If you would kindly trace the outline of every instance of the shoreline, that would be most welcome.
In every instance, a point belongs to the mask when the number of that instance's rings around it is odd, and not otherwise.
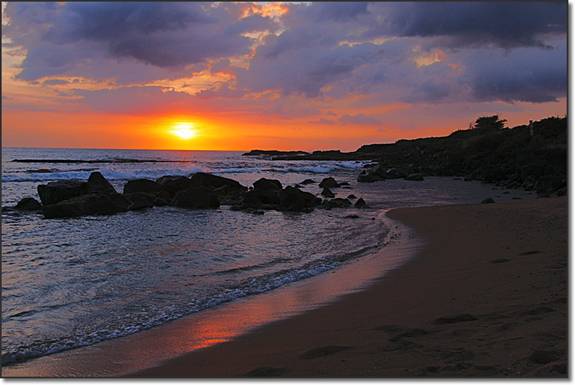
[[[416,229],[428,242],[415,258],[365,290],[348,295],[331,304],[264,327],[226,343],[183,355],[154,368],[134,373],[129,377],[326,377],[487,377],[552,377],[567,378],[568,324],[567,297],[567,198],[546,198],[488,205],[461,205],[395,209],[388,216]]]
[[[187,353],[232,340],[242,335],[252,333],[265,326],[329,304],[355,292],[363,290],[388,272],[400,266],[415,254],[415,250],[420,246],[417,240],[408,239],[412,231],[387,217],[382,209],[378,215],[391,228],[382,247],[367,255],[311,277],[292,282],[284,286],[262,293],[239,298],[136,333],[65,351],[59,352],[3,367],[2,372],[3,377],[21,378],[56,377],[109,377],[128,376],[132,373],[153,367]]]
[[[309,300],[320,286],[312,282],[324,282],[324,290],[333,292],[332,284],[348,282],[350,268],[365,272],[363,259],[317,276],[290,284],[277,290],[238,300],[132,335],[82,348],[47,356],[3,369],[3,376],[16,377],[58,376],[63,377],[214,377],[401,377],[436,376],[521,377],[526,376],[567,377],[567,287],[567,198],[545,198],[484,205],[456,205],[392,209],[387,216],[405,225],[426,241],[423,247],[413,249],[413,238],[400,253],[415,252],[416,256],[383,276],[378,272],[370,279],[325,303],[313,306]],[[254,319],[263,320],[257,314],[267,297],[267,316],[276,311],[275,316],[254,325]],[[190,346],[195,330],[207,337],[205,346]],[[236,321],[243,310],[244,329],[230,330],[229,323]],[[309,307],[285,309],[303,298],[307,299]],[[129,362],[147,362],[149,369],[125,366]],[[461,259],[462,248],[470,254]],[[195,318],[203,318],[203,322],[190,322]],[[276,315],[283,305],[283,316]]]

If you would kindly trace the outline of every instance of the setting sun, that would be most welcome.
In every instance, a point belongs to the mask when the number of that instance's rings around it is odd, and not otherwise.
[[[184,140],[188,140],[197,136],[198,133],[193,124],[188,122],[179,122],[173,125],[172,134]]]

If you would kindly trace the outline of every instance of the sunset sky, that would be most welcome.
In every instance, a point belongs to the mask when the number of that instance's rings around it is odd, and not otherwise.
[[[497,113],[512,125],[553,115],[565,116],[567,85],[567,2],[460,2],[428,3],[135,3],[10,3],[2,5],[2,146],[234,150],[255,149],[332,149],[353,150],[363,144],[391,142],[397,139],[446,134],[465,127],[478,116]]]

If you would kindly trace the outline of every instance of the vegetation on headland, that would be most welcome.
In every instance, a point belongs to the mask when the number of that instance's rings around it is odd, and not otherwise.
[[[317,151],[310,154],[298,156],[272,156],[273,160],[369,160],[378,161],[375,166],[363,171],[357,179],[361,182],[369,182],[397,178],[420,180],[425,176],[452,176],[498,184],[510,188],[520,188],[537,191],[541,195],[562,195],[566,193],[567,183],[567,118],[551,117],[511,128],[505,128],[505,121],[496,116],[479,117],[473,126],[468,129],[456,131],[447,136],[398,141],[391,144],[371,144],[362,146],[356,152]]]

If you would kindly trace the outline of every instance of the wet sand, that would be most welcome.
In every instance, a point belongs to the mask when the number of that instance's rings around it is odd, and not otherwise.
[[[443,377],[567,377],[568,215],[567,199],[563,197],[514,201],[506,203],[399,209],[389,212],[389,216],[413,228],[427,243],[412,261],[386,275],[366,290],[346,295],[330,305],[266,325],[230,341],[186,354],[153,368],[132,374],[139,377],[414,377],[422,376]]]

